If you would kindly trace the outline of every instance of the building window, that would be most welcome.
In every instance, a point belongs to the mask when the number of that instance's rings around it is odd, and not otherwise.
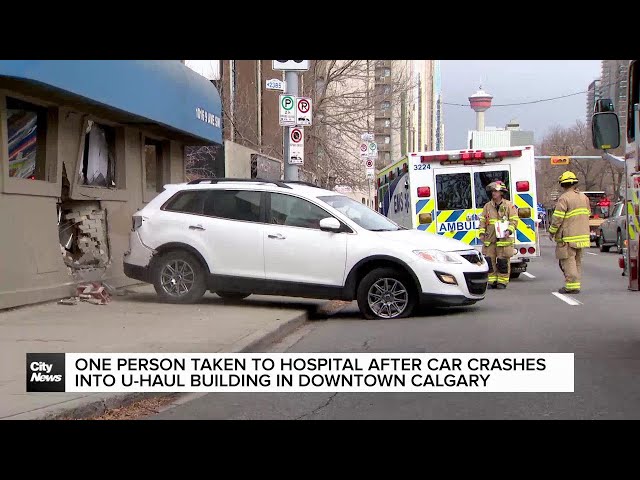
[[[391,71],[390,68],[384,68],[383,75],[385,77],[389,77],[391,75]]]
[[[158,192],[162,191],[163,183],[162,145],[161,142],[150,139],[145,139],[144,151],[145,173],[145,188],[147,192]]]
[[[9,177],[47,181],[46,156],[47,113],[46,109],[26,102],[11,98],[6,98],[7,112],[7,126]]]
[[[86,186],[105,187],[109,188],[116,187],[115,178],[115,165],[116,161],[115,154],[116,137],[114,128],[89,120],[85,135],[84,150],[79,172],[79,183]]]
[[[391,105],[389,101],[386,101],[382,102],[382,109],[389,109]]]
[[[385,136],[384,139],[384,143],[386,144],[390,144],[390,136]]]
[[[383,88],[383,92],[385,95],[389,95],[391,92],[391,86],[387,85],[386,84]]]
[[[386,119],[384,122],[384,124],[385,128],[389,128],[391,127],[391,123],[390,119]]]
[[[385,162],[391,161],[390,160],[390,152],[385,152],[384,154],[384,158]]]

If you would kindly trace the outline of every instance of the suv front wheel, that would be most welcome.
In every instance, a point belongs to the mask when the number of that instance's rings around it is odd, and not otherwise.
[[[206,290],[205,272],[200,263],[193,255],[185,251],[172,251],[162,254],[155,260],[152,275],[155,290],[162,299],[169,303],[192,303],[200,299]]]
[[[404,318],[411,315],[417,303],[417,296],[413,283],[408,276],[393,268],[376,268],[369,273],[361,280],[357,290],[357,300],[359,308],[364,317],[368,319],[385,319]]]

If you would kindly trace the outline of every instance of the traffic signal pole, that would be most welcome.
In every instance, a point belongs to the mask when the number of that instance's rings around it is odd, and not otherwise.
[[[284,181],[299,181],[299,169],[297,164],[289,164],[290,153],[289,155],[291,140],[288,127],[284,127],[284,135],[285,139],[284,144]],[[285,93],[291,95],[298,96],[298,91],[299,75],[297,71],[285,71]]]

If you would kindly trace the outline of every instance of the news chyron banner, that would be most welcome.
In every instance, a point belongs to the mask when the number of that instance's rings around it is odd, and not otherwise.
[[[574,353],[511,354],[471,353],[415,353],[210,353],[27,353],[27,392],[76,392],[101,393],[158,392],[358,392],[574,392]]]

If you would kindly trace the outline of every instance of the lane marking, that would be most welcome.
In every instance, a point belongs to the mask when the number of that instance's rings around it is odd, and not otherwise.
[[[528,277],[534,279],[532,278],[536,278],[536,277],[528,272],[523,272],[523,276],[524,275]]]
[[[558,292],[551,292],[553,295],[560,299],[568,304],[574,306],[581,305],[583,304],[579,301],[574,299],[564,294],[562,294]]]
[[[597,256],[598,254],[590,252],[584,252],[587,254],[593,255]]]

